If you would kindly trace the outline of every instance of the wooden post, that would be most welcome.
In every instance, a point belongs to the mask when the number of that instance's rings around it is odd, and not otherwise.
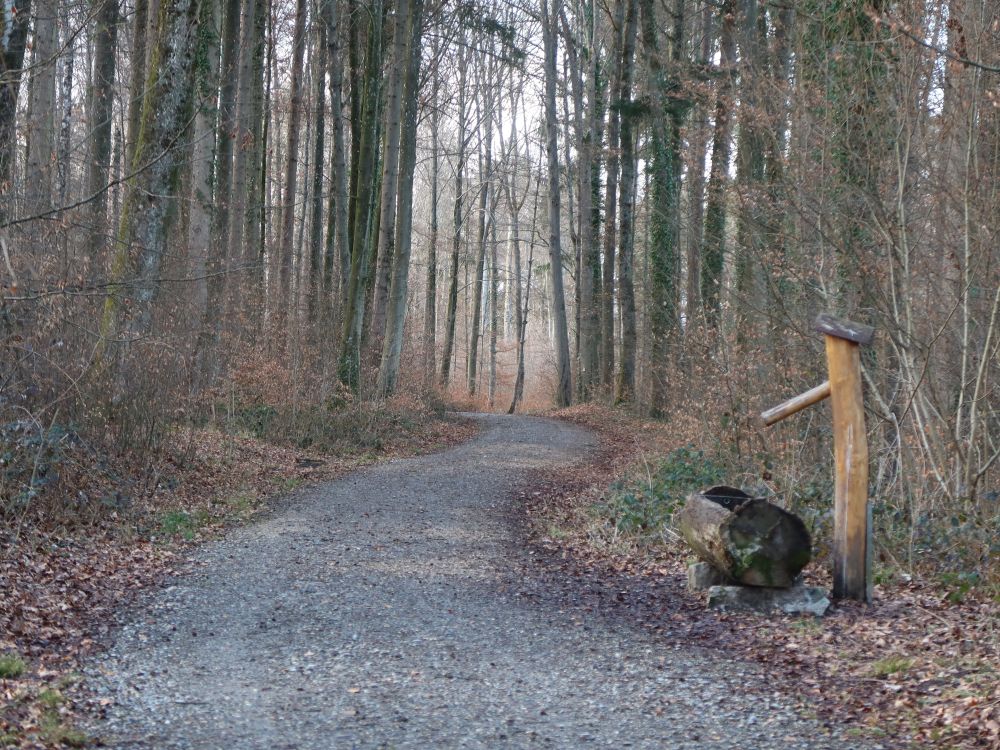
[[[824,314],[817,318],[814,328],[825,336],[829,381],[761,414],[766,425],[770,425],[828,397],[831,401],[833,417],[835,471],[833,594],[835,598],[849,598],[867,602],[871,600],[871,513],[868,498],[868,449],[865,423],[859,346],[872,343],[874,328]]]
[[[859,344],[870,342],[873,330],[821,315],[815,327],[825,335],[834,434],[835,483],[834,557],[833,597],[871,601],[868,545],[869,541],[868,522],[868,449],[864,413]]]

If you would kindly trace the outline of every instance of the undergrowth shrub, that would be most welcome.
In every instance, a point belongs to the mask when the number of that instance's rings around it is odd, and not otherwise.
[[[609,487],[604,499],[592,508],[593,515],[606,521],[619,533],[631,534],[641,537],[659,537],[669,524],[674,513],[689,493],[723,481],[726,472],[721,462],[708,456],[701,450],[686,446],[671,451],[667,456],[652,463],[645,462]]]
[[[67,451],[79,442],[76,433],[71,427],[53,424],[47,428],[33,420],[24,419],[0,425],[0,496],[3,500],[5,514],[22,511],[44,492],[46,488],[59,480],[61,464],[65,461]]]

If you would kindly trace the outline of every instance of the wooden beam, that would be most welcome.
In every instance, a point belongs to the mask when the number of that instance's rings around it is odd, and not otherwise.
[[[868,345],[872,343],[874,336],[874,327],[825,314],[820,314],[814,324],[815,330],[828,336],[833,336],[862,345]]]
[[[828,380],[804,393],[790,399],[776,406],[761,413],[761,418],[766,426],[770,426],[804,409],[829,397],[831,392],[830,381]]]
[[[833,597],[870,601],[868,513],[868,449],[864,415],[859,343],[834,334],[825,336],[830,382],[830,392],[833,420],[835,465],[834,575]]]

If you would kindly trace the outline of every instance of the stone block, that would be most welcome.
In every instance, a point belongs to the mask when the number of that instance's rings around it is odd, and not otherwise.
[[[822,588],[797,584],[786,589],[724,585],[716,585],[708,588],[708,607],[725,611],[750,611],[765,614],[777,613],[822,616],[830,606],[828,592]]]
[[[731,582],[727,576],[710,564],[705,562],[697,562],[689,565],[687,573],[687,583],[689,591],[703,591],[708,589],[713,586],[725,585]]]

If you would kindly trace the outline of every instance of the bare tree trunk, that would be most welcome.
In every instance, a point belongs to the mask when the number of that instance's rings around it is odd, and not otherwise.
[[[498,259],[497,246],[496,219],[494,215],[490,222],[489,306],[490,321],[489,356],[488,405],[491,410],[494,408],[497,383],[497,330],[500,319],[498,307],[499,295],[499,280],[497,264]],[[495,200],[491,212],[495,212]]]
[[[345,293],[350,274],[350,251],[348,227],[347,169],[344,136],[344,123],[342,101],[343,69],[341,58],[340,32],[340,15],[337,0],[323,0],[322,8],[327,26],[327,53],[329,65],[331,112],[333,137],[332,164],[332,174],[333,186],[328,218],[331,225],[328,230],[327,244],[334,252],[328,251],[328,257],[332,255],[337,261],[339,288],[342,298]],[[332,263],[328,262],[328,273],[332,273]],[[333,289],[327,289],[327,294],[331,294]]]
[[[221,6],[217,0],[209,0],[201,5],[197,56],[204,63],[196,69],[194,91],[196,111],[191,169],[191,202],[187,242],[192,275],[195,279],[194,311],[200,323],[196,358],[206,356],[214,324],[208,317],[209,282],[207,275],[212,248],[212,221],[214,213],[213,172],[219,83],[219,33],[221,17]],[[206,375],[200,362],[195,369]],[[219,294],[219,286],[214,284],[212,292]]]
[[[722,72],[717,91],[712,144],[712,160],[707,192],[707,202],[705,214],[704,243],[701,254],[701,296],[707,323],[712,327],[717,327],[720,321],[721,289],[725,252],[726,199],[729,176],[731,137],[731,112],[733,104],[733,84],[736,51],[735,32],[736,0],[725,0],[720,8],[721,22],[720,44],[721,52],[720,63]]]
[[[231,196],[229,202],[228,257],[231,263],[252,263],[256,261],[255,243],[248,208],[249,178],[254,172],[251,158],[260,147],[254,133],[256,109],[255,104],[258,95],[255,77],[254,62],[259,50],[258,42],[259,28],[257,16],[258,5],[265,0],[242,0],[237,68],[234,72],[237,84],[233,121],[233,140],[235,147],[232,151]],[[235,295],[228,294],[230,301]]]
[[[572,167],[573,163],[571,147],[574,141],[570,130],[572,121],[569,104],[569,86],[562,86],[563,160],[567,174],[565,181],[566,199],[565,203],[570,243],[572,247],[573,268],[571,272],[573,283],[573,295],[572,362],[580,371],[581,347],[581,322],[582,306],[581,301],[582,289],[579,280],[580,271],[583,266],[582,251],[580,240],[580,220],[576,212],[575,182],[569,175],[573,172]],[[568,59],[564,58],[563,79],[570,78]]]
[[[111,270],[114,286],[106,299],[100,329],[102,341],[108,341],[121,330],[125,335],[124,356],[132,342],[147,334],[152,326],[153,306],[160,288],[160,269],[167,246],[168,229],[176,197],[177,176],[182,154],[178,141],[188,126],[193,79],[192,72],[197,44],[198,4],[195,0],[162,0],[156,28],[156,40],[150,59],[150,70],[157,72],[146,92],[131,170],[139,174],[131,184],[123,209],[117,252]],[[130,277],[137,279],[129,288],[129,317],[122,322],[121,284]],[[118,376],[118,387],[124,388],[129,358],[122,356]],[[133,244],[137,249],[137,261],[133,269],[130,257]]]
[[[112,154],[112,131],[115,73],[117,54],[117,38],[119,22],[119,0],[97,0],[93,74],[92,81],[90,120],[92,124],[92,140],[87,175],[87,194],[94,196],[90,208],[90,227],[87,253],[92,262],[97,260],[101,253],[108,245],[108,200],[109,172]]]
[[[314,48],[312,54],[314,95],[312,105],[315,112],[315,126],[312,195],[312,214],[310,240],[309,318],[314,325],[319,323],[321,314],[329,306],[323,298],[324,285],[323,270],[324,255],[323,238],[323,196],[325,149],[325,101],[327,60],[326,28],[325,23],[317,22]]]
[[[15,0],[12,4],[3,4],[0,8],[2,15],[4,33],[0,39],[0,74],[0,149],[0,190],[2,194],[0,205],[0,222],[10,218],[12,212],[9,207],[11,178],[15,159],[15,129],[18,98],[31,11],[31,0]]]
[[[455,339],[459,274],[459,259],[462,239],[464,175],[466,152],[467,126],[466,97],[467,71],[467,57],[464,32],[460,32],[459,46],[458,135],[458,147],[456,156],[454,209],[453,214],[453,233],[450,280],[447,303],[444,347],[442,355],[441,370],[441,384],[447,388],[449,382],[451,362]]]
[[[381,60],[383,15],[382,0],[373,0],[370,12],[369,38],[363,85],[360,78],[351,85],[363,86],[363,97],[359,104],[361,121],[351,131],[357,131],[360,138],[357,159],[352,162],[352,183],[357,187],[354,199],[356,213],[353,223],[351,274],[346,297],[338,375],[342,382],[356,390],[360,384],[360,353],[364,319],[365,294],[368,276],[370,240],[374,229],[374,176],[378,161],[377,147],[379,102],[381,97]]]
[[[577,181],[579,216],[579,246],[576,284],[578,304],[577,308],[578,324],[577,328],[579,360],[578,389],[582,397],[587,398],[599,380],[598,334],[599,326],[599,311],[595,297],[595,275],[600,279],[598,242],[593,221],[594,206],[592,189],[596,128],[592,117],[600,110],[596,95],[597,52],[594,46],[596,16],[590,1],[588,14],[584,14],[584,21],[590,24],[582,44],[575,37],[563,13],[562,20],[566,39],[570,81],[574,103],[574,125],[577,147]],[[583,64],[588,63],[586,83],[584,80]],[[584,96],[585,86],[589,110],[585,109]]]
[[[406,32],[407,39],[405,81],[400,150],[400,166],[398,188],[399,202],[395,228],[396,244],[390,293],[388,302],[387,327],[385,334],[380,372],[379,390],[385,397],[394,392],[398,379],[407,305],[409,272],[412,243],[413,184],[416,159],[416,145],[423,4],[423,0],[409,0],[412,6],[407,18],[408,28],[400,25],[396,33]]]
[[[533,266],[533,256],[535,244],[535,229],[538,211],[541,180],[541,172],[539,163],[539,170],[536,176],[532,215],[531,232],[531,238],[529,242],[529,254],[527,268],[527,280],[524,294],[523,307],[520,298],[521,293],[520,272],[520,255],[519,244],[515,244],[515,264],[517,268],[517,279],[516,283],[517,299],[518,350],[517,369],[511,404],[508,410],[508,414],[513,414],[523,397],[523,392],[525,377],[525,350]]]
[[[705,165],[712,128],[708,103],[700,101],[696,106],[696,121],[690,129],[690,156],[687,160],[688,175],[688,218],[689,230],[686,243],[686,254],[687,264],[685,304],[686,332],[691,331],[702,310],[700,287],[702,263],[702,250],[704,239],[706,174]],[[701,47],[698,64],[706,68],[711,64],[714,43],[713,8],[708,3],[702,8]]]
[[[480,190],[479,241],[473,297],[473,307],[468,356],[467,381],[467,391],[470,396],[475,394],[477,386],[479,343],[481,338],[482,309],[486,253],[492,219],[493,193],[492,184],[493,174],[492,155],[493,121],[492,117],[493,99],[492,79],[491,76],[485,88],[484,107],[487,111],[480,119],[485,125],[485,133],[480,143],[482,157],[481,161],[480,176],[482,182]],[[482,96],[484,87],[479,85],[479,91]]]
[[[635,204],[637,168],[631,97],[637,32],[637,11],[634,1],[629,3],[623,36],[620,100],[623,111],[620,127],[621,165],[621,180],[620,213],[617,260],[618,266],[618,302],[621,330],[621,349],[615,399],[619,402],[631,402],[636,396],[636,374],[637,329],[633,271],[635,228]]]
[[[138,140],[142,113],[141,109],[144,98],[147,71],[146,65],[148,41],[147,36],[149,0],[135,0],[133,14],[133,31],[130,49],[130,74],[127,128],[125,132],[126,143],[123,155],[123,162],[126,168],[132,164]]]
[[[439,118],[440,63],[439,44],[435,39],[434,46],[434,68],[432,74],[431,115],[431,189],[430,242],[428,252],[424,309],[423,352],[424,354],[424,388],[431,386],[436,370],[437,279],[437,247],[439,236]]]
[[[371,345],[376,350],[380,349],[386,323],[386,311],[396,238],[395,231],[399,175],[401,112],[406,63],[409,17],[412,4],[407,0],[398,0],[396,4],[395,20],[393,28],[393,43],[392,62],[386,96],[386,119],[382,178],[380,183],[381,197],[380,221],[374,295],[370,328]]]
[[[56,162],[55,109],[56,78],[58,47],[57,0],[39,0],[35,7],[32,71],[29,90],[29,114],[28,143],[24,191],[25,195],[25,214],[29,216],[49,211],[52,207],[53,167]]]
[[[240,105],[238,120],[243,142],[239,160],[234,165],[234,183],[242,180],[240,170],[246,169],[246,189],[234,196],[234,204],[244,215],[244,227],[238,242],[231,236],[231,247],[238,248],[239,255],[250,268],[244,277],[242,288],[248,291],[240,296],[241,305],[253,323],[245,333],[252,338],[260,330],[265,306],[265,242],[271,211],[268,200],[268,144],[270,136],[271,58],[273,54],[273,44],[269,37],[271,22],[271,3],[267,0],[254,0],[252,20],[247,49],[250,54],[248,76],[245,84],[242,58],[240,73],[240,102],[247,101],[247,106]]]
[[[297,0],[292,45],[292,51],[289,117],[287,131],[286,158],[284,178],[282,216],[279,256],[279,285],[278,304],[288,304],[288,319],[290,323],[296,318],[294,307],[291,303],[296,196],[302,109],[303,105],[303,63],[305,48],[305,28],[308,5],[307,0]]]
[[[761,112],[758,108],[762,43],[761,36],[766,41],[766,17],[758,6],[757,0],[742,0],[743,28],[740,35],[741,61],[741,98],[736,180],[741,198],[737,215],[737,244],[739,248],[736,265],[737,317],[737,330],[742,341],[748,341],[751,335],[751,321],[755,310],[765,309],[762,294],[760,234],[763,196],[758,194],[764,184],[765,170],[764,130],[760,123]]]
[[[558,381],[555,397],[558,406],[567,406],[571,403],[572,391],[568,334],[563,284],[562,259],[560,240],[560,198],[558,148],[558,124],[556,116],[556,62],[558,45],[555,26],[559,11],[560,0],[553,0],[551,11],[549,0],[542,0],[542,25],[545,61],[545,112],[547,132],[547,147],[549,178],[549,251],[552,292],[552,315],[555,326],[556,362]]]
[[[219,104],[214,195],[215,214],[212,234],[213,252],[218,258],[218,268],[212,268],[213,272],[220,270],[230,248],[230,208],[233,196],[232,181],[234,142],[237,134],[236,111],[237,72],[240,31],[241,0],[225,0],[223,22]],[[223,295],[224,283],[220,281],[219,296]],[[218,330],[219,323],[217,319],[211,323]]]
[[[620,133],[623,103],[622,80],[624,67],[623,50],[626,22],[626,5],[634,17],[634,0],[616,0],[612,19],[613,39],[610,53],[612,64],[610,75],[611,86],[608,120],[608,149],[603,248],[602,286],[600,300],[600,383],[607,389],[611,385],[615,363],[614,297],[615,293],[614,276],[617,220],[618,216],[618,186],[620,163]]]
[[[59,126],[58,158],[56,164],[56,172],[55,201],[59,207],[67,205],[72,151],[73,97],[73,85],[76,51],[75,32],[69,3],[63,2],[60,23],[62,27],[62,56],[60,60],[62,67],[60,79],[60,97],[62,109]]]

